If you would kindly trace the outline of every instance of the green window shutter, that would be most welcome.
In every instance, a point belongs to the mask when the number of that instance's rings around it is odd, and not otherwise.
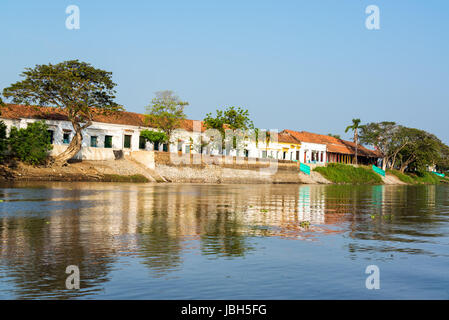
[[[105,135],[107,136],[105,136],[105,140],[104,147],[107,148],[112,148],[112,136]]]
[[[124,148],[131,148],[131,135],[125,135],[124,138]]]

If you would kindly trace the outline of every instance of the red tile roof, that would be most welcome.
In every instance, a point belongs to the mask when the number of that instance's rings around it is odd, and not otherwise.
[[[286,129],[278,134],[278,142],[284,143],[297,144],[304,142],[322,144],[326,144],[328,152],[347,154],[355,154],[355,144],[352,142],[325,135],[318,134],[302,131],[300,132]],[[66,112],[58,108],[29,106],[21,105],[9,104],[1,108],[1,113],[0,117],[6,119],[19,119],[23,118],[49,120],[61,120],[68,121]],[[130,112],[122,111],[106,115],[99,113],[94,114],[93,120],[97,122],[147,127],[151,127],[144,114]],[[202,133],[206,130],[203,121],[186,119],[181,123],[181,128],[189,131],[193,131],[195,121],[201,126]],[[359,153],[361,156],[380,157],[380,152],[371,150],[359,145]]]
[[[23,118],[49,120],[59,120],[68,121],[67,113],[58,108],[48,107],[42,107],[19,105],[9,104],[1,108],[1,113],[0,117],[6,119],[19,119]],[[142,114],[131,112],[121,111],[105,115],[98,112],[93,116],[93,121],[97,122],[114,124],[138,126],[151,127],[151,125],[147,120],[144,114]],[[185,119],[182,122],[180,127],[188,131],[193,131],[195,120]],[[198,121],[200,125],[201,131],[206,131],[202,121]]]
[[[297,144],[301,144],[301,142],[291,135],[286,133],[280,132],[278,135],[278,142],[280,143]]]
[[[300,141],[305,142],[320,144],[325,144],[327,148],[327,152],[335,153],[348,154],[355,154],[355,143],[341,139],[330,136],[302,131],[300,132],[286,129],[281,132],[286,133],[291,135]],[[358,153],[360,156],[373,157],[381,157],[380,153],[377,151],[371,150],[359,145],[358,148]]]

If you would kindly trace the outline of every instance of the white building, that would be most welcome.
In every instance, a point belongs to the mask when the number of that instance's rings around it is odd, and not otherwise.
[[[237,149],[233,149],[231,142],[227,145],[221,145],[221,135],[216,131],[206,129],[202,121],[190,120],[184,120],[179,128],[172,136],[170,151],[175,152],[199,154],[225,155],[254,158],[269,158],[273,159],[297,161],[304,163],[324,164],[328,162],[348,162],[352,151],[350,142],[335,138],[302,131],[284,130],[279,133],[275,132],[265,133],[261,130],[256,144],[255,132],[248,132],[238,136]],[[83,130],[82,150],[74,157],[79,159],[100,160],[115,159],[122,154],[126,154],[131,151],[146,150],[168,151],[168,144],[156,145],[147,142],[140,136],[141,130],[158,130],[151,127],[146,120],[145,115],[131,112],[118,112],[108,115],[98,114],[94,116],[92,125]],[[54,108],[35,107],[19,105],[7,105],[1,109],[0,120],[3,120],[9,129],[13,126],[25,129],[28,123],[44,119],[48,126],[54,147],[52,153],[57,154],[61,152],[67,147],[75,133],[71,124],[62,110]],[[359,157],[362,150],[366,150],[366,159],[374,159],[377,155],[371,150],[359,146]],[[232,141],[232,138],[226,140]]]

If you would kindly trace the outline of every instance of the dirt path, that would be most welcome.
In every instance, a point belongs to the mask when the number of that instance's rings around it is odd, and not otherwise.
[[[300,172],[300,180],[305,184],[332,184],[332,182],[331,182],[325,178],[319,173],[315,171],[313,171],[309,172],[312,174],[308,175],[302,172]]]
[[[384,184],[389,185],[404,185],[407,183],[402,182],[399,178],[394,175],[386,173],[386,176],[384,177],[382,177]]]

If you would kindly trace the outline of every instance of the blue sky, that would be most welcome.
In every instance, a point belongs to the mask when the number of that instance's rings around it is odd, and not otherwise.
[[[143,112],[156,91],[170,89],[191,104],[185,109],[190,119],[203,119],[206,113],[228,105],[248,108],[256,126],[262,128],[304,130],[325,134],[329,133],[344,134],[344,129],[356,116],[364,122],[388,120],[430,131],[449,143],[449,20],[449,0],[406,0],[385,1],[381,0],[235,1],[195,1],[165,1],[44,0],[36,1],[2,0],[0,4],[0,30],[2,45],[0,64],[0,89],[20,79],[19,75],[25,67],[71,59],[79,59],[112,72],[117,85],[117,101],[130,111]],[[365,7],[373,4],[380,8],[380,30],[365,29]],[[69,30],[65,28],[66,7],[73,4],[80,8],[80,30]]]

